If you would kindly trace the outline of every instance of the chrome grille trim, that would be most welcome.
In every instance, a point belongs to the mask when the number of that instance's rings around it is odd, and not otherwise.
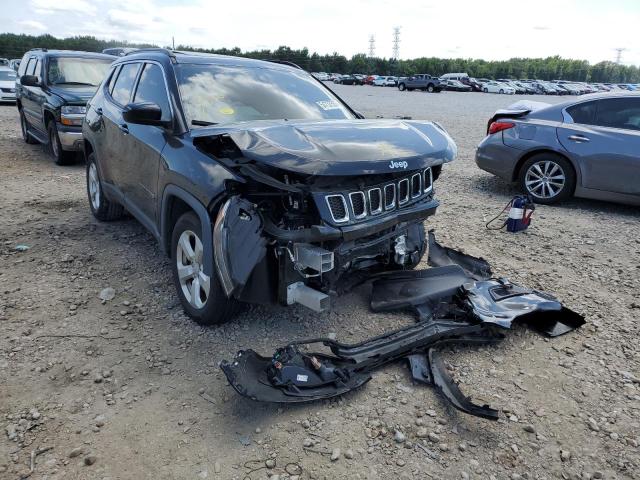
[[[351,204],[353,214],[355,219],[359,219],[367,217],[367,206],[365,194],[361,191],[356,191],[358,192],[353,192],[349,193],[349,196]],[[354,205],[354,197],[360,196],[362,200],[363,210],[361,214],[357,214]]]
[[[424,193],[428,193],[432,191],[433,189],[433,173],[431,168],[428,168],[424,170],[423,175],[423,179]],[[428,177],[428,182],[427,180]]]
[[[398,183],[398,204],[401,205],[405,204],[409,201],[410,193],[410,187],[409,180],[407,178],[400,180]],[[406,195],[402,197],[400,197],[402,188],[401,185],[405,184],[406,182]]]
[[[384,186],[384,206],[385,210],[390,210],[395,208],[396,204],[396,188],[395,184],[389,184]],[[393,193],[393,199],[391,203],[387,203],[387,190],[390,189]]]
[[[410,183],[411,187],[411,198],[413,199],[418,197],[423,194],[422,189],[422,175],[421,173],[417,173],[413,175],[412,174]],[[418,184],[417,189],[414,189],[414,178],[417,178]]]
[[[346,200],[342,194],[333,194],[325,196],[325,200],[328,208],[334,222],[338,223],[347,222],[349,219],[349,212]],[[342,203],[345,212],[345,216],[341,218],[336,218],[335,216],[329,200],[334,197],[340,199]]]
[[[371,215],[375,215],[380,213],[383,211],[383,207],[384,201],[382,196],[382,192],[381,188],[373,188],[368,190],[368,196],[370,212]],[[372,192],[377,192],[378,198],[378,204],[379,204],[378,208],[374,210],[373,207],[372,196]]]

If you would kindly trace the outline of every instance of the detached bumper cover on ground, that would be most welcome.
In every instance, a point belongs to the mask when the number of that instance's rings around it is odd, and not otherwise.
[[[430,231],[429,238],[429,263],[433,268],[427,270],[390,272],[373,277],[371,308],[375,311],[410,310],[416,315],[417,323],[353,345],[348,345],[324,338],[293,342],[277,350],[271,358],[261,356],[252,350],[240,351],[232,362],[222,362],[221,367],[234,389],[242,395],[257,401],[280,402],[305,402],[339,396],[370,381],[373,370],[400,359],[408,359],[413,379],[434,386],[459,410],[484,418],[498,419],[498,412],[486,405],[476,405],[459,390],[446,371],[437,353],[439,347],[454,344],[486,344],[500,341],[513,322],[519,321],[547,336],[554,337],[568,332],[585,324],[582,316],[565,307],[550,294],[512,284],[507,279],[493,279],[489,264],[485,261],[439,245]],[[319,343],[329,348],[332,354],[308,353],[301,347]]]

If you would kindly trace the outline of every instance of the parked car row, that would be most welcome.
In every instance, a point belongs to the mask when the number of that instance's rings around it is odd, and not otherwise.
[[[499,78],[494,80],[485,78],[474,78],[465,73],[448,73],[438,77],[425,73],[402,77],[358,74],[352,75],[328,74],[322,73],[312,73],[319,80],[352,85],[397,86],[400,91],[409,91],[418,90],[430,92],[450,91],[467,92],[478,92],[502,94],[573,95],[579,95],[591,93],[608,92],[640,91],[640,84],[587,83],[562,80],[549,81],[536,79],[519,79]]]

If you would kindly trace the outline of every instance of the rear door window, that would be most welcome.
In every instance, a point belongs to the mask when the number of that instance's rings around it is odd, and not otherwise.
[[[590,125],[594,125],[597,107],[597,101],[592,101],[590,102],[586,102],[571,106],[566,109],[567,113],[572,117],[574,123]]]
[[[123,106],[129,103],[135,81],[140,65],[139,63],[129,63],[123,65],[118,75],[111,94],[113,99],[118,103]]]
[[[595,124],[600,126],[623,129],[634,130],[640,130],[640,98],[615,98],[611,99],[599,100],[598,105]]]

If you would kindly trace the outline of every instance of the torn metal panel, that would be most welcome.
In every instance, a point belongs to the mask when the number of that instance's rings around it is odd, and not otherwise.
[[[468,255],[456,250],[440,245],[436,240],[434,230],[428,231],[428,264],[433,267],[440,267],[450,265],[458,265],[463,269],[470,279],[477,280],[485,280],[492,277],[492,273],[490,265],[486,260]]]
[[[505,279],[476,282],[462,287],[464,301],[471,309],[474,316],[484,323],[493,323],[504,328],[510,328],[513,322],[517,320],[546,335],[552,337],[559,336],[583,325],[585,322],[582,316],[564,306],[553,296],[547,293],[525,288],[511,283]]]

